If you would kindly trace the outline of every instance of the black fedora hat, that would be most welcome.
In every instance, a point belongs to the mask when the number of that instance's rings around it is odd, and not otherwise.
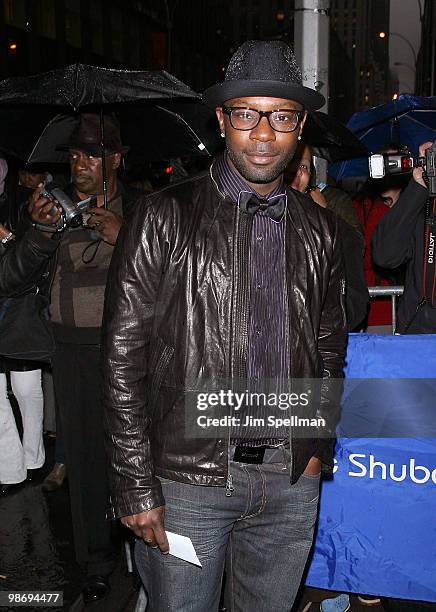
[[[58,150],[62,150],[77,149],[98,157],[102,156],[101,143],[101,132],[100,115],[95,113],[82,113],[79,117],[76,126],[72,132],[69,141],[57,147]],[[115,153],[126,154],[130,148],[122,144],[121,140],[119,123],[115,117],[111,115],[104,115],[103,119],[104,125],[104,151],[106,156]]]
[[[233,98],[253,96],[273,97],[289,99],[300,103],[310,111],[314,111],[322,107],[325,101],[324,96],[314,90],[302,85],[302,75],[293,53],[288,45],[280,41],[262,41],[252,40],[244,43],[236,51],[229,62],[224,81],[208,88],[203,94],[203,99],[206,104],[214,108]]]

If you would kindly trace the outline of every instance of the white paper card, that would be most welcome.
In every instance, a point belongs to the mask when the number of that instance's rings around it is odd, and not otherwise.
[[[169,544],[169,554],[196,565],[202,567],[190,538],[172,532],[166,531]]]

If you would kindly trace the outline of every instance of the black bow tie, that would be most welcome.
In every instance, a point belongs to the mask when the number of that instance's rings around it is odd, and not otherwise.
[[[263,212],[276,222],[280,222],[283,216],[286,207],[287,199],[285,194],[274,196],[268,199],[264,198],[260,198],[251,192],[242,191],[239,196],[239,206],[240,210],[248,214],[254,215],[259,211]]]

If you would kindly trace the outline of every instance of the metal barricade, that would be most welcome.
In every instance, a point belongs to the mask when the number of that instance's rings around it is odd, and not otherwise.
[[[392,334],[395,334],[396,330],[396,297],[402,295],[404,291],[404,286],[374,286],[374,287],[368,287],[370,298],[379,297],[391,297],[392,313]]]

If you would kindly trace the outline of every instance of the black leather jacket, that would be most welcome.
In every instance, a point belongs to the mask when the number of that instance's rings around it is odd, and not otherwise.
[[[188,439],[184,434],[184,391],[192,380],[245,379],[248,341],[249,285],[249,248],[252,219],[219,193],[211,177],[207,174],[166,188],[139,201],[130,223],[122,228],[113,257],[107,285],[103,330],[103,354],[105,422],[110,482],[115,516],[131,515],[165,504],[158,476],[191,484],[225,486],[228,470],[228,439]],[[338,384],[330,384],[329,379],[341,378],[346,343],[343,264],[337,237],[337,223],[332,213],[312,204],[311,199],[292,190],[288,194],[288,210],[286,220],[286,275],[291,376],[297,378],[324,378],[321,401],[316,405],[316,415],[325,418],[332,436],[339,416]],[[291,433],[291,481],[295,483],[314,454],[325,464],[332,464],[332,439],[295,439]]]
[[[21,237],[8,243],[8,247],[0,250],[0,297],[11,297],[24,294],[34,289],[36,284],[44,294],[48,294],[49,279],[48,264],[58,246],[58,241],[46,238],[42,233],[30,226]]]

